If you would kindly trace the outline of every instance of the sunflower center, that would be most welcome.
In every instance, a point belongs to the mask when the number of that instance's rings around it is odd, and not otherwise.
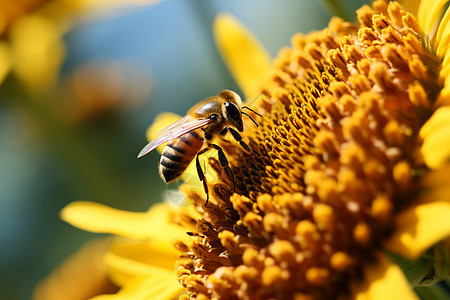
[[[292,38],[292,47],[283,49],[274,63],[274,74],[261,90],[261,97],[251,106],[264,113],[259,128],[245,133],[253,155],[243,155],[240,149],[223,143],[235,175],[236,193],[232,194],[228,184],[216,183],[213,188],[213,201],[205,208],[200,195],[188,191],[202,217],[198,220],[185,216],[182,222],[191,225],[194,231],[191,244],[179,246],[185,257],[179,261],[178,277],[191,295],[228,299],[251,298],[290,298],[307,295],[321,300],[333,297],[347,290],[349,279],[356,279],[360,274],[360,266],[371,259],[381,240],[389,234],[394,215],[414,199],[418,176],[425,167],[420,151],[419,130],[431,112],[431,107],[441,87],[436,81],[440,62],[423,46],[427,41],[413,17],[394,2],[375,1],[372,7],[366,6],[357,11],[358,25],[333,18],[327,29],[306,35],[297,35]],[[211,165],[218,170],[220,178],[228,182],[215,161]]]

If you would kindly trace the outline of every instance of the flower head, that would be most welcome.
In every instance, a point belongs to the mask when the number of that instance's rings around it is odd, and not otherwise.
[[[205,208],[203,196],[187,190],[202,217],[192,224],[193,235],[190,243],[183,246],[183,259],[178,261],[177,276],[190,295],[229,299],[268,298],[287,299],[306,296],[323,300],[351,293],[350,282],[360,279],[364,266],[376,260],[384,241],[397,229],[394,224],[398,213],[416,204],[421,190],[420,179],[428,169],[421,151],[422,139],[419,134],[421,128],[430,117],[437,97],[444,85],[439,79],[441,62],[432,49],[429,40],[414,17],[395,2],[375,1],[372,7],[365,6],[357,11],[358,24],[348,23],[336,18],[332,19],[327,29],[306,35],[294,35],[291,48],[283,48],[275,62],[270,79],[262,85],[259,97],[251,106],[263,115],[259,128],[246,130],[244,135],[254,155],[242,155],[242,151],[234,145],[222,142],[231,163],[236,185],[234,194],[229,181],[212,158],[212,165],[217,171],[221,180],[212,186],[213,198]]]
[[[238,66],[239,82],[249,101],[257,94],[250,106],[263,116],[254,116],[260,127],[246,124],[243,137],[252,152],[245,156],[237,144],[218,141],[227,154],[234,175],[233,184],[214,156],[207,159],[218,180],[209,180],[210,201],[206,207],[204,194],[185,185],[180,188],[192,201],[194,209],[177,211],[171,220],[181,226],[191,238],[174,243],[180,255],[174,273],[190,298],[205,299],[340,299],[351,297],[362,299],[399,298],[416,299],[402,271],[383,253],[387,250],[410,259],[416,259],[438,242],[444,241],[431,250],[436,258],[432,275],[409,281],[418,284],[444,278],[449,275],[447,240],[450,236],[448,182],[450,147],[441,140],[449,140],[448,109],[440,107],[448,103],[448,14],[444,15],[441,23],[436,21],[446,1],[432,1],[428,8],[423,3],[418,10],[419,21],[397,3],[379,0],[358,10],[356,24],[333,18],[326,29],[306,35],[298,34],[292,38],[292,46],[281,50],[270,72],[266,74],[264,53],[258,56],[262,61],[257,80],[252,80],[241,63],[256,61],[235,56],[236,52],[224,39],[228,31],[216,30],[216,40],[231,67]],[[106,232],[120,232],[109,228],[127,228],[119,233],[134,238],[143,238],[135,225],[141,221],[128,215],[120,225],[110,221],[115,217],[110,213],[106,227],[101,218],[89,218],[95,222],[67,217],[69,221],[90,230]],[[137,286],[136,278],[143,273],[137,273],[118,283],[127,292],[131,285],[137,296],[145,285]],[[233,20],[222,16],[214,27],[233,25]],[[131,269],[123,266],[112,272],[111,277]],[[134,260],[142,263],[144,252],[135,252]],[[249,53],[256,50],[255,44],[249,43]]]

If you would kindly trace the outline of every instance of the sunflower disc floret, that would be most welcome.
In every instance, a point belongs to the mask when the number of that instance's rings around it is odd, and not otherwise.
[[[220,180],[211,185],[212,198],[206,208],[202,195],[184,188],[200,214],[200,218],[181,214],[178,221],[192,230],[190,243],[177,244],[183,256],[178,262],[177,277],[192,298],[247,299],[291,299],[331,299],[349,292],[349,282],[362,276],[361,266],[375,259],[375,251],[381,249],[381,241],[390,235],[395,214],[411,205],[417,195],[417,183],[426,168],[420,150],[419,131],[432,112],[431,108],[441,88],[437,80],[440,64],[428,47],[428,42],[413,16],[403,11],[399,3],[376,1],[371,7],[365,6],[357,11],[358,24],[345,22],[337,18],[332,19],[327,29],[306,35],[298,34],[292,38],[292,46],[281,51],[275,61],[271,78],[261,87],[260,96],[251,106],[264,115],[258,128],[243,132],[253,154],[243,155],[241,149],[223,141],[221,146],[227,151],[235,179],[235,191],[217,161],[210,157],[210,163]]]

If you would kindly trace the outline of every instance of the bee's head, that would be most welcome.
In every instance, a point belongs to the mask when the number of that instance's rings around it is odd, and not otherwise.
[[[225,119],[233,126],[239,131],[241,132],[243,131],[242,112],[242,101],[239,95],[231,90],[225,90],[221,92],[218,95],[224,99],[224,109],[223,114]]]
[[[227,120],[235,127],[236,127],[238,131],[242,132],[243,130],[242,114],[238,107],[233,103],[229,102],[227,102],[223,105],[225,106]]]

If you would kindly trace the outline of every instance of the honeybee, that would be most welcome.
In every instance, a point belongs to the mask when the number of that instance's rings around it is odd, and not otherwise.
[[[250,147],[243,141],[239,132],[243,132],[242,114],[248,116],[258,127],[258,124],[246,113],[241,110],[247,109],[260,116],[262,116],[246,106],[242,106],[242,100],[238,94],[230,90],[225,90],[216,95],[207,98],[193,106],[187,113],[187,115],[157,133],[159,136],[147,144],[138,155],[139,158],[147,154],[163,143],[168,142],[165,147],[161,155],[159,166],[159,173],[164,182],[168,183],[175,180],[183,174],[186,169],[195,157],[197,173],[207,197],[205,205],[208,204],[209,194],[205,176],[200,164],[199,156],[211,149],[217,149],[219,162],[233,182],[233,175],[229,166],[227,157],[221,147],[212,142],[213,138],[223,136],[229,131],[233,137],[246,151],[250,152]]]

